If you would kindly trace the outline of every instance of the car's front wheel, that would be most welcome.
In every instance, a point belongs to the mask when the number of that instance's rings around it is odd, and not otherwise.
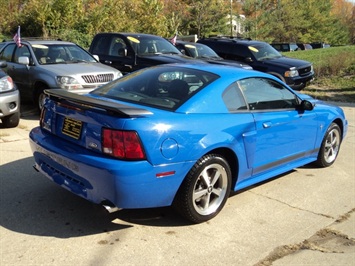
[[[321,145],[316,163],[318,166],[323,167],[327,167],[333,164],[335,161],[337,157],[340,148],[341,140],[341,131],[339,127],[336,123],[332,123],[327,130]]]
[[[44,103],[46,96],[44,93],[44,90],[49,89],[49,87],[43,84],[40,84],[36,89],[34,98],[34,102],[37,106],[38,111],[40,112],[44,104]]]
[[[180,188],[177,194],[173,204],[175,208],[182,216],[195,223],[200,223],[211,219],[219,213],[225,204],[230,192],[231,186],[231,170],[226,160],[218,154],[209,154],[199,159],[187,175]]]

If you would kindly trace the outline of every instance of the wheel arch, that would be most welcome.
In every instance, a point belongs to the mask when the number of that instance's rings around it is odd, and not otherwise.
[[[33,95],[32,95],[34,103],[36,103],[38,94],[40,89],[46,88],[44,89],[49,89],[50,87],[46,82],[39,80],[37,81],[35,81],[33,85]]]
[[[269,72],[267,73],[279,79],[285,83],[286,83],[285,78],[283,76],[276,72]]]
[[[342,139],[340,140],[343,140],[344,126],[342,120],[339,118],[336,119],[332,122],[336,124],[339,126],[339,127],[341,131],[341,137]]]
[[[206,154],[217,154],[223,157],[227,162],[230,167],[231,172],[232,176],[231,177],[232,179],[231,190],[233,190],[237,181],[238,177],[239,167],[239,160],[237,156],[231,149],[227,148],[217,148],[215,149],[210,151]]]

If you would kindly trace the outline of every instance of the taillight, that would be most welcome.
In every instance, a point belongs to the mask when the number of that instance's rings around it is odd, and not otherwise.
[[[39,123],[40,121],[40,126],[43,127],[43,123],[45,114],[45,108],[42,108],[40,112],[40,116]]]
[[[134,131],[126,131],[107,129],[102,129],[102,149],[103,153],[122,159],[136,160],[140,160],[145,159],[145,154],[141,143],[138,134]]]

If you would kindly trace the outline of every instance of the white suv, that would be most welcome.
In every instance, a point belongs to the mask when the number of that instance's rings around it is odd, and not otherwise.
[[[20,92],[21,99],[28,99],[32,100],[41,108],[45,96],[43,92],[46,89],[56,89],[60,88],[72,92],[80,94],[87,93],[96,88],[104,84],[122,76],[121,72],[116,69],[100,63],[88,52],[74,43],[62,41],[36,40],[26,40],[22,39],[21,44],[19,48],[14,41],[6,42],[0,53],[0,60],[6,61],[8,66],[3,69],[12,77]]]

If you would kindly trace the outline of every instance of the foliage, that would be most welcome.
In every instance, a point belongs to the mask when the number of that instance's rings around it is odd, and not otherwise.
[[[312,62],[314,66],[315,72],[317,77],[342,76],[355,76],[355,45],[350,46],[345,46],[333,47],[322,49],[318,49],[292,52],[282,53],[286,56],[301,59]]]
[[[286,56],[306,60],[312,62],[314,66],[316,74],[316,78],[314,82],[312,82],[310,86],[306,87],[303,92],[319,99],[336,101],[351,102],[355,102],[355,45],[350,46],[342,46],[323,49],[318,49],[302,51],[282,53]]]
[[[213,34],[229,34],[228,16],[232,13],[233,17],[242,13],[246,16],[244,36],[266,41],[305,42],[321,41],[333,44],[346,44],[355,43],[355,6],[344,0],[241,0],[237,1],[225,0],[85,0],[79,1],[65,0],[0,0],[0,10],[7,10],[0,17],[0,35],[12,36],[20,24],[22,36],[28,36],[50,38],[60,38],[76,42],[87,48],[94,34],[101,32],[117,31],[150,33],[167,37],[172,37],[177,31],[179,35],[197,34],[199,36],[207,36]]]
[[[294,42],[307,43],[319,41],[330,43],[334,45],[345,44],[351,43],[351,32],[355,31],[354,26],[355,6],[350,8],[351,4],[341,0],[249,0],[245,0],[242,9],[248,18],[247,25],[248,29],[247,36],[256,39],[262,39],[269,42]],[[340,12],[341,7],[345,8]]]

